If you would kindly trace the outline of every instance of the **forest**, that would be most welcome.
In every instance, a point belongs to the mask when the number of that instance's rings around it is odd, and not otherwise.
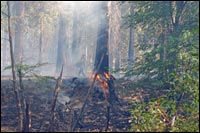
[[[1,1],[1,132],[199,132],[199,1]]]

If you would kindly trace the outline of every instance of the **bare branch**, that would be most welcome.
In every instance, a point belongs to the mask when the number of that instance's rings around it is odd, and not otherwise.
[[[101,58],[100,62],[96,71],[95,74],[93,81],[89,89],[88,88],[88,92],[84,101],[84,103],[82,107],[79,115],[76,120],[72,129],[72,131],[74,131],[79,121],[82,117],[83,113],[85,107],[89,96],[91,91],[92,90],[97,76],[97,72],[98,72],[102,63],[104,57],[104,53]]]
[[[54,122],[55,116],[55,110],[56,104],[58,93],[60,89],[62,82],[62,78],[61,80],[63,71],[63,64],[62,67],[60,75],[57,79],[56,85],[53,96],[53,102],[51,111],[51,115],[50,124],[48,130],[49,131],[50,131],[54,128],[52,128]]]

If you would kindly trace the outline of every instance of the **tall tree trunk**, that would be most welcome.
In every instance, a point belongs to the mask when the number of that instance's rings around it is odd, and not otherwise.
[[[15,1],[16,15],[17,20],[16,18],[15,38],[14,53],[15,60],[17,64],[22,62],[22,50],[23,44],[22,46],[23,40],[22,41],[23,33],[23,24],[22,26],[23,22],[24,8],[24,2],[22,1]]]
[[[134,42],[133,37],[133,33],[134,35],[133,30],[133,21],[131,21],[130,24],[130,35],[129,42],[128,57],[128,66],[129,70],[133,65],[134,61],[134,47],[133,40]],[[130,9],[130,14],[131,18],[133,18],[134,12],[133,2],[131,2]]]
[[[115,51],[115,69],[118,70],[119,70],[120,66],[120,60],[121,60],[120,58],[121,54],[120,49],[121,35],[120,30],[121,32],[121,27],[122,23],[121,16],[120,6],[116,3],[118,2],[115,3],[116,9],[116,16],[117,14],[116,19],[117,22],[116,29],[115,41],[116,39],[115,46],[116,44],[115,48],[116,46]]]
[[[105,75],[105,73],[108,73],[109,69],[109,56],[108,49],[109,25],[109,9],[108,2],[106,1],[102,1],[100,4],[101,8],[100,9],[98,33],[97,41],[96,54],[95,62],[94,66],[94,70],[96,74]],[[110,116],[110,108],[111,106],[114,110],[114,103],[118,101],[118,99],[115,93],[113,78],[107,78],[107,80],[102,83],[104,83],[106,82],[107,87],[102,88],[104,92],[105,99],[106,99],[107,115],[106,114],[107,119],[106,124],[106,128],[105,130],[106,132],[109,126]]]
[[[108,2],[106,1],[102,1],[100,5],[101,5],[100,12],[101,10],[100,15],[99,22],[98,33],[97,42],[96,55],[94,67],[94,71],[98,74],[104,75],[104,73],[108,73],[109,69],[108,70],[109,66],[108,57],[109,57],[108,48],[108,39],[109,33],[108,35],[109,23],[109,18],[108,20],[109,13],[109,9]],[[109,91],[108,89],[109,94],[107,98],[107,99],[111,106],[116,102],[118,101],[118,99],[115,93],[114,86],[114,84],[113,79],[109,79],[107,82]]]
[[[98,72],[97,73],[103,74],[103,72],[108,72],[109,63],[108,62],[108,32],[109,26],[107,14],[108,12],[107,5],[107,1],[103,1],[102,3],[101,1],[101,5],[99,19],[98,34],[97,41],[96,54],[94,67],[94,71],[96,71],[99,65],[100,65],[100,68]],[[100,63],[100,61],[103,56],[103,60],[101,64]]]
[[[41,19],[40,22],[41,20],[40,25],[40,34],[39,47],[39,57],[38,62],[41,63],[42,63],[42,52],[43,38],[43,21],[41,17]]]
[[[116,51],[118,52],[116,52],[115,65],[115,69],[118,70],[120,69],[120,57],[121,55],[119,45],[121,43],[118,42],[116,46]]]
[[[11,35],[10,20],[10,3],[11,2],[7,1],[8,13],[8,25],[9,39],[10,47],[11,63],[12,68],[13,82],[13,86],[15,95],[16,103],[18,110],[19,127],[19,129],[20,133],[21,132],[23,127],[23,110],[22,112],[20,97],[16,82],[15,66],[15,62],[13,52],[12,36]]]
[[[59,23],[59,28],[58,41],[57,56],[56,72],[58,73],[60,70],[62,66],[62,64],[66,64],[66,57],[64,49],[64,45],[66,45],[66,24],[64,18],[62,14],[60,14]]]
[[[109,41],[108,39],[109,43],[108,41],[109,45],[108,48],[109,46],[109,66],[112,70],[114,66],[114,55],[115,49],[114,51],[114,46],[113,39],[114,41],[113,37],[114,38],[113,34],[114,36],[112,27],[110,27],[109,30]],[[109,24],[112,24],[111,19],[108,20],[110,21]]]

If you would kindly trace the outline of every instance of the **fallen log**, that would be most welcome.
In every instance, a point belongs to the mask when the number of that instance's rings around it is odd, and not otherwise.
[[[56,103],[58,95],[58,93],[61,87],[62,81],[61,77],[62,79],[63,68],[63,64],[62,67],[60,75],[57,79],[56,85],[53,95],[53,101],[52,105],[51,114],[50,124],[48,129],[49,133],[50,131],[54,131],[53,125],[54,123],[55,115]]]

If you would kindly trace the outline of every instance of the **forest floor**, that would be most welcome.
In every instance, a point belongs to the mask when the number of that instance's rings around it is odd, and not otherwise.
[[[54,89],[55,84],[44,82],[40,82],[30,79],[26,79],[28,80],[24,80],[24,86],[25,88],[24,93],[25,99],[29,101],[30,105],[31,113],[31,127],[30,131],[35,132],[46,132],[48,128],[50,117],[51,104],[52,100],[52,96]],[[115,80],[115,87],[116,93],[119,98],[120,104],[114,105],[114,109],[111,108],[110,120],[109,125],[108,132],[126,132],[130,130],[131,126],[131,116],[130,112],[131,106],[131,101],[140,102],[144,100],[150,96],[151,91],[146,90],[139,88],[133,88],[129,85],[134,81],[122,80]],[[18,120],[16,102],[14,93],[12,87],[12,81],[7,78],[1,78],[1,132],[14,132],[17,130]],[[105,131],[106,125],[106,109],[105,102],[94,97],[94,95],[91,95],[88,100],[87,106],[85,108],[83,117],[78,125],[75,130],[79,132],[86,131],[97,131],[95,132]],[[70,124],[76,119],[77,115],[80,111],[87,93],[88,89],[90,85],[86,85],[82,84],[76,88],[75,94],[71,98],[70,96],[72,102],[70,106],[71,106],[75,113],[74,117],[71,118],[72,114],[66,111],[62,118],[60,116],[58,111],[57,116],[55,122],[55,131],[59,132],[63,132],[70,131]],[[62,89],[66,90],[70,87],[64,87]],[[57,104],[57,111],[59,108],[59,104]]]

